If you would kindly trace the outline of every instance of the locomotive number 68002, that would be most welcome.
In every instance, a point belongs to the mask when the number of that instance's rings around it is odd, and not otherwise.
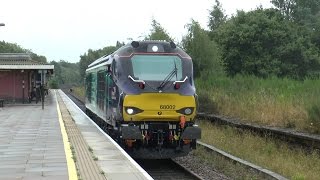
[[[160,105],[160,109],[175,109],[175,105]]]

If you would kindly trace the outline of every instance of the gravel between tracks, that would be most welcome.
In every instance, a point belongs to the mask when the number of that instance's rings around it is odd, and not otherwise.
[[[199,160],[200,159],[196,157],[192,154],[194,153],[192,151],[188,156],[176,158],[174,160],[181,165],[186,168],[192,171],[196,174],[200,176],[202,178],[206,180],[228,180],[231,178],[226,177],[224,174],[220,173],[215,169],[213,169],[209,167],[205,164]]]

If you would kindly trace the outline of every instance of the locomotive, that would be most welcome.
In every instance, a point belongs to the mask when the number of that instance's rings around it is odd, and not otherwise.
[[[106,55],[96,60],[86,68],[85,83],[86,95],[85,99],[86,113],[126,150],[129,154],[135,158],[154,159],[160,159],[169,158],[187,155],[191,150],[196,148],[196,140],[201,138],[201,130],[195,123],[195,119],[197,108],[197,98],[193,75],[193,65],[191,57],[186,53],[173,42],[157,41],[133,41],[123,46],[110,55]]]

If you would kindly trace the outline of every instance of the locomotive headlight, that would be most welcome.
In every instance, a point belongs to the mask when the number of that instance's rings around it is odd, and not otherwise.
[[[184,111],[184,112],[186,115],[190,115],[192,112],[193,111],[189,108],[186,108]]]
[[[126,110],[129,115],[133,114],[134,110],[131,108],[127,108],[127,110]]]
[[[185,115],[191,115],[194,111],[194,107],[187,107],[180,109],[175,112]]]
[[[129,115],[134,115],[142,112],[144,111],[140,109],[135,107],[125,107],[125,112]]]
[[[153,53],[154,52],[157,52],[159,48],[157,47],[159,46],[154,45],[152,48]]]

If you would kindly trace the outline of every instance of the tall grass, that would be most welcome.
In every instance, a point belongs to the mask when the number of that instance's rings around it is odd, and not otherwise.
[[[320,132],[320,80],[309,80],[299,81],[288,79],[282,79],[274,77],[266,79],[262,79],[250,76],[238,76],[231,78],[224,76],[218,76],[207,74],[196,81],[197,93],[199,94],[200,106],[202,111],[211,112],[232,117],[239,118],[244,121],[253,123],[257,123],[265,125],[285,127],[295,128],[301,130],[306,130],[312,132]]]
[[[85,88],[82,86],[77,86],[76,88],[76,86],[72,88],[73,90],[73,94],[77,96],[80,100],[84,101],[85,97]]]
[[[202,130],[202,137],[201,141],[215,146],[243,159],[278,173],[290,179],[319,179],[320,175],[320,158],[319,151],[315,151],[305,152],[305,150],[297,148],[292,148],[285,143],[282,142],[275,139],[265,138],[246,131],[242,132],[226,126],[215,126],[211,123],[207,121],[199,121],[198,123]]]

